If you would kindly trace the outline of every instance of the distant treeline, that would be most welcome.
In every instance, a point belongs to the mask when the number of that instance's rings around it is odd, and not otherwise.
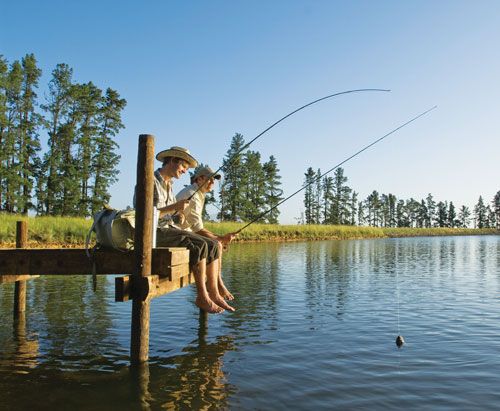
[[[121,114],[127,102],[114,90],[108,87],[104,92],[92,83],[77,83],[72,80],[73,70],[66,64],[58,64],[52,72],[47,95],[40,101],[37,94],[41,73],[34,54],[30,54],[9,64],[0,54],[0,211],[25,214],[32,209],[38,215],[90,216],[110,199],[109,186],[117,180],[119,156],[117,152],[118,146],[114,138],[122,127]],[[41,141],[47,148],[45,152],[41,153]]]
[[[380,194],[375,189],[365,200],[359,200],[357,192],[347,185],[348,178],[344,174],[344,170],[340,168],[336,169],[333,176],[322,176],[321,170],[314,171],[310,166],[305,174],[304,212],[298,222],[305,224],[362,225],[377,227],[416,227],[420,228],[441,227],[469,227],[472,223],[473,228],[500,228],[500,190],[496,193],[490,204],[486,204],[481,195],[472,212],[467,206],[463,205],[457,209],[452,201],[442,201],[436,202],[430,192],[425,199],[417,200],[413,198],[407,199],[398,199],[394,194]]]

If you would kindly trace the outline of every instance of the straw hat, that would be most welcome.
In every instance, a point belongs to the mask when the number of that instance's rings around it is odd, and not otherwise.
[[[188,149],[176,146],[174,146],[169,149],[161,151],[156,155],[156,159],[163,162],[166,157],[171,157],[180,158],[186,161],[189,165],[189,167],[193,168],[197,166],[198,164],[197,160],[191,155]]]

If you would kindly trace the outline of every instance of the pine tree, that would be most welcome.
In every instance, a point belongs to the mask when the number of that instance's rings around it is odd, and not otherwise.
[[[0,54],[0,149],[0,210],[3,210],[4,200],[6,193],[6,188],[7,164],[8,156],[5,148],[7,139],[8,127],[8,114],[7,101],[8,79],[8,62]]]
[[[63,185],[63,179],[60,171],[63,163],[63,149],[61,131],[70,107],[70,92],[72,85],[72,78],[73,70],[66,64],[58,64],[52,72],[52,78],[49,84],[49,92],[45,103],[42,107],[48,115],[46,123],[48,135],[48,150],[44,157],[43,164],[44,173],[38,178],[47,182],[40,181],[36,184],[39,187],[46,185],[46,192],[44,210],[44,214],[61,214],[61,209]],[[44,190],[40,187],[39,192]]]
[[[493,209],[495,214],[496,226],[497,229],[500,229],[500,191],[498,191],[495,195],[493,201]]]
[[[406,204],[404,200],[400,199],[397,203],[396,208],[396,217],[397,227],[409,227],[410,225],[410,220],[408,216],[408,212]]]
[[[117,167],[119,163],[120,157],[116,152],[119,147],[115,139],[120,130],[124,127],[121,118],[121,113],[127,103],[126,99],[120,98],[119,92],[107,87],[105,94],[100,100],[97,120],[97,130],[94,141],[95,147],[91,160],[91,171],[93,178],[92,196],[90,201],[91,205],[91,213],[93,214],[101,208],[103,204],[108,203],[110,198],[109,190],[109,186],[117,181],[118,170]]]
[[[220,195],[220,202],[221,206],[220,217],[221,221],[223,220],[236,221],[238,218],[238,214],[244,202],[243,191],[243,181],[245,172],[241,152],[245,145],[244,137],[238,133],[232,139],[230,147],[223,161],[222,169],[224,173],[224,181],[221,188]]]
[[[349,224],[353,226],[356,225],[356,218],[358,215],[358,193],[354,191],[352,191],[352,195],[350,199],[350,204],[349,211],[350,219]]]
[[[357,215],[358,225],[364,225],[365,221],[365,210],[363,201],[359,201],[358,204],[357,210]]]
[[[448,222],[448,227],[452,227],[452,228],[456,227],[459,223],[458,219],[457,221],[457,216],[453,202],[450,201],[448,209],[448,216],[447,214]]]
[[[7,126],[2,150],[5,157],[4,176],[4,188],[5,192],[4,209],[9,212],[16,212],[16,207],[20,201],[20,195],[22,183],[22,164],[19,160],[18,151],[19,138],[21,133],[22,99],[23,77],[23,69],[20,61],[14,61],[11,66],[7,76],[7,86],[6,90],[7,108]]]
[[[380,197],[378,191],[374,190],[367,198],[365,201],[366,208],[368,213],[367,216],[369,226],[374,226],[378,227],[380,220],[380,205],[381,207]]]
[[[417,222],[417,227],[429,227],[429,222],[430,218],[429,216],[428,209],[424,200],[421,200],[420,205],[418,209]]]
[[[426,223],[426,227],[432,227],[434,224],[436,217],[436,202],[435,202],[431,193],[429,193],[426,199],[426,204],[428,216],[428,219]]]
[[[487,224],[487,212],[482,196],[480,196],[478,200],[478,202],[474,208],[474,223],[476,228],[484,228]]]
[[[77,215],[88,216],[91,212],[92,206],[90,190],[92,171],[92,153],[96,146],[96,142],[99,129],[98,126],[100,106],[102,99],[102,92],[91,82],[86,84],[76,85],[74,88],[75,95],[80,113],[80,120],[77,129],[77,133],[75,143],[77,150],[75,154],[75,159],[78,166],[79,194],[79,200],[77,206]]]
[[[22,60],[23,75],[20,111],[19,131],[17,143],[18,159],[21,171],[20,180],[21,187],[20,187],[18,211],[24,214],[28,214],[28,209],[33,208],[33,204],[31,198],[34,178],[36,170],[35,165],[38,161],[38,157],[37,153],[40,149],[40,144],[38,136],[38,129],[42,122],[41,116],[35,111],[37,94],[35,90],[38,86],[38,81],[41,75],[41,70],[37,67],[37,63],[33,54],[25,56]]]
[[[333,177],[325,176],[322,180],[323,202],[322,200],[323,220],[323,224],[332,224],[331,215],[331,204],[333,200]]]
[[[467,206],[463,205],[460,209],[458,215],[459,226],[463,228],[465,228],[469,226],[471,213],[469,208]]]
[[[331,224],[349,224],[350,218],[351,220],[349,213],[350,197],[352,190],[345,183],[349,180],[344,174],[344,169],[340,167],[335,170],[333,178],[333,193],[331,209]]]
[[[305,217],[305,224],[314,224],[315,205],[315,197],[314,193],[313,184],[316,178],[316,175],[312,167],[309,167],[304,175],[305,175],[304,187],[306,187],[304,191],[304,205],[305,209],[304,213]]]
[[[279,189],[281,184],[278,166],[275,158],[272,154],[269,158],[268,162],[264,163],[263,167],[264,175],[264,197],[267,209],[272,209],[266,216],[267,222],[273,224],[278,224],[279,211],[278,208],[274,208],[282,199],[283,190]]]
[[[244,156],[244,168],[245,172],[242,181],[242,191],[244,199],[241,209],[237,210],[237,217],[238,217],[245,221],[250,221],[255,219],[264,211],[265,201],[265,175],[260,160],[260,153],[252,151],[247,151]],[[258,221],[263,222],[263,220]]]
[[[448,207],[447,202],[443,202],[441,201],[437,203],[437,205],[436,226],[439,227],[447,227],[448,223],[448,211],[447,213]]]

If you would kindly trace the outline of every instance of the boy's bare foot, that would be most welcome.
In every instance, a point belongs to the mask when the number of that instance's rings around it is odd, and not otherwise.
[[[234,312],[235,310],[235,308],[231,306],[219,295],[210,295],[211,300],[220,307],[221,307],[229,311]]]
[[[230,301],[234,300],[234,296],[223,286],[218,285],[220,286],[218,287],[219,291],[219,294],[226,300]]]
[[[201,309],[209,313],[213,313],[215,314],[222,313],[224,310],[220,304],[217,304],[213,301],[209,299],[204,299],[200,297],[196,297],[195,304]]]

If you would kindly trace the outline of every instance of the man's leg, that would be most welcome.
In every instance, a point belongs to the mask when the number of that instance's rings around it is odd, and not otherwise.
[[[220,313],[224,311],[224,309],[211,299],[208,292],[206,284],[207,279],[206,268],[206,259],[202,259],[193,267],[193,271],[195,276],[195,280],[197,291],[197,295],[195,303],[199,308],[207,312],[212,313]]]

